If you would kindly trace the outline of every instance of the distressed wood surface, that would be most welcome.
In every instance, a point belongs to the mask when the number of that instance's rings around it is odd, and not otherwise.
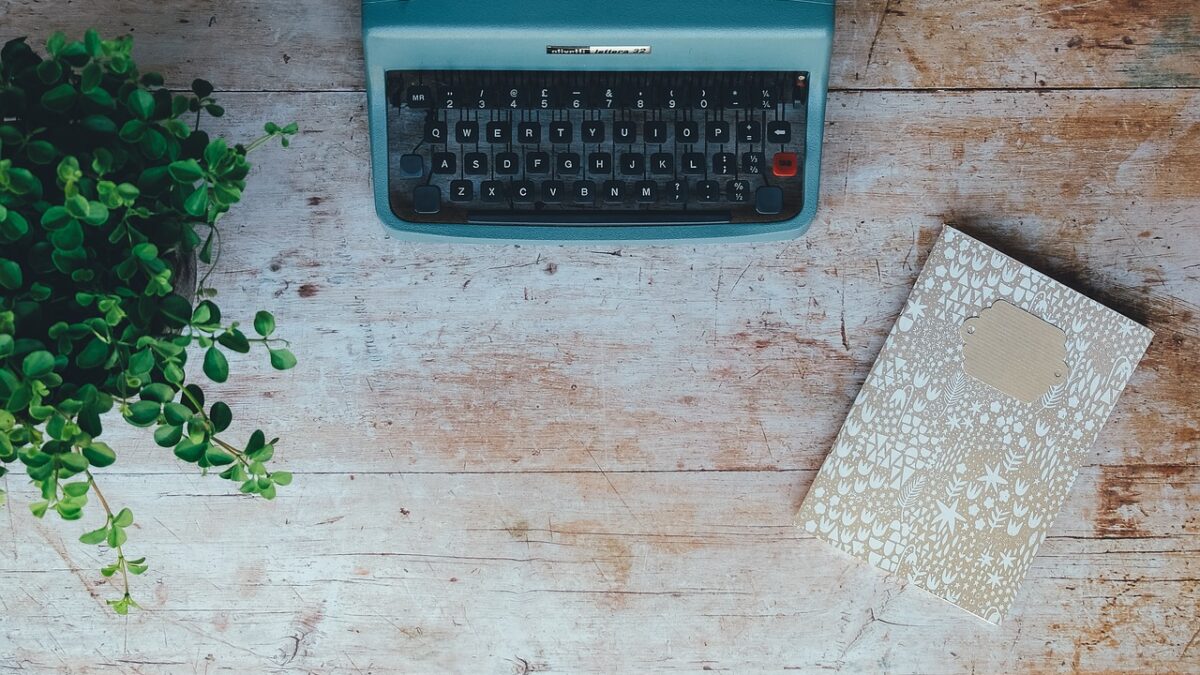
[[[271,307],[301,362],[283,375],[241,358],[231,383],[210,388],[235,408],[235,430],[265,426],[285,437],[277,460],[297,477],[274,504],[243,497],[114,424],[122,461],[102,476],[107,495],[139,514],[130,545],[152,563],[135,590],[147,610],[122,620],[102,606],[115,590],[98,573],[99,551],[75,542],[83,524],[32,520],[24,478],[10,475],[0,526],[0,670],[20,672],[572,673],[844,670],[848,672],[1200,672],[1200,321],[1200,75],[1191,2],[896,2],[842,2],[835,71],[841,88],[830,100],[821,214],[808,238],[777,244],[598,248],[408,244],[388,239],[372,213],[355,3],[104,2],[94,15],[78,4],[14,2],[0,7],[5,34],[98,24],[134,31],[141,55],[182,82],[203,73],[229,89],[279,91],[222,94],[228,134],[245,139],[267,118],[302,123],[294,148],[261,154],[245,203],[226,220],[225,253],[213,279],[229,316]],[[823,546],[789,523],[943,222],[951,222],[1152,327],[1158,335],[1083,469],[1004,626],[996,629]],[[1066,44],[1075,34],[1107,41],[1136,29],[1131,50]],[[1172,48],[1151,52],[1152,34]],[[913,91],[930,86],[986,91]]]
[[[917,88],[1147,88],[1200,86],[1200,3],[1188,0],[839,0],[831,84],[836,89]],[[292,0],[288,2],[244,2],[237,0],[172,0],[164,3],[139,0],[99,0],[93,9],[56,0],[8,0],[0,6],[0,23],[10,35],[43,35],[57,29],[77,33],[96,25],[108,34],[131,33],[139,42],[140,63],[163,71],[169,81],[188,83],[198,73],[206,73],[220,88],[250,90],[362,90],[363,84],[358,0]]]

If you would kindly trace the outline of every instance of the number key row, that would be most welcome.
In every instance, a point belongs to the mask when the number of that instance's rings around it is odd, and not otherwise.
[[[662,81],[634,77],[631,81],[616,83],[593,82],[551,83],[544,77],[533,76],[521,82],[489,83],[466,81],[438,84],[413,83],[398,92],[403,95],[393,100],[397,105],[415,109],[561,109],[568,110],[599,109],[604,110],[627,109],[639,110],[660,109],[744,109],[773,110],[778,105],[801,99],[805,74],[788,75],[773,73],[761,76],[741,74],[716,78],[705,82]]]

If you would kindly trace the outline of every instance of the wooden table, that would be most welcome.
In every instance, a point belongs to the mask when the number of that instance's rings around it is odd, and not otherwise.
[[[100,26],[107,34],[132,33],[140,61],[180,87],[201,75],[217,83],[232,138],[247,139],[267,120],[299,121],[303,130],[291,150],[262,153],[245,202],[226,222],[225,253],[213,278],[228,315],[271,307],[301,360],[296,370],[278,375],[253,358],[233,363],[238,376],[211,391],[234,404],[240,434],[260,425],[284,436],[278,462],[297,478],[272,504],[239,495],[224,480],[200,476],[137,433],[113,434],[122,461],[103,474],[106,493],[138,514],[129,548],[150,557],[151,570],[134,589],[145,611],[120,619],[103,605],[116,590],[97,573],[102,553],[75,540],[97,511],[80,524],[30,518],[28,485],[14,474],[0,538],[0,670],[7,672],[624,673],[716,671],[979,672],[1057,671],[1200,672],[1200,128],[1200,4],[1189,0],[850,0],[839,3],[821,211],[809,237],[761,246],[595,247],[416,245],[389,239],[373,214],[356,0],[7,2],[0,7],[3,37]],[[841,556],[791,526],[791,519],[941,227],[949,221],[1153,327],[1158,336],[1085,466],[1003,628],[992,628],[914,588]]]

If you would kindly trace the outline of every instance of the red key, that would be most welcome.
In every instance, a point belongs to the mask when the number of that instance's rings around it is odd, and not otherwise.
[[[776,177],[793,177],[797,175],[798,169],[798,157],[796,153],[784,152],[774,154],[773,165],[773,172]]]

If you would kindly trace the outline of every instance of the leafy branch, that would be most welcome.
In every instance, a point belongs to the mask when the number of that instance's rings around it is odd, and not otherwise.
[[[117,561],[100,569],[103,576],[110,577],[120,571],[123,583],[123,595],[120,599],[107,601],[117,614],[126,615],[131,607],[136,608],[140,607],[130,596],[129,574],[140,575],[148,569],[144,557],[132,561],[125,557],[123,546],[127,539],[126,530],[134,521],[132,512],[126,507],[114,514],[90,471],[84,471],[88,479],[86,483],[95,494],[106,514],[106,522],[103,527],[83,534],[80,538],[81,543],[95,545],[105,543],[117,553]]]
[[[0,48],[0,477],[18,461],[42,496],[29,507],[36,518],[51,512],[68,521],[80,519],[91,492],[105,513],[104,526],[81,535],[81,543],[109,546],[117,559],[100,570],[105,577],[121,575],[123,596],[108,603],[121,615],[138,606],[130,594],[130,577],[147,571],[145,558],[128,559],[124,549],[133,515],[129,509],[112,510],[92,471],[115,464],[117,453],[102,441],[102,416],[115,408],[129,425],[152,429],[155,442],[205,472],[216,466],[244,492],[270,498],[291,481],[291,473],[269,469],[277,441],[255,430],[244,445],[226,439],[234,412],[221,400],[206,407],[204,388],[187,380],[186,367],[191,350],[203,351],[203,375],[219,385],[230,378],[229,356],[262,348],[273,368],[286,371],[297,364],[288,342],[275,335],[275,317],[264,310],[254,316],[252,338],[235,322],[224,321],[210,289],[198,303],[191,288],[179,288],[180,271],[195,258],[207,266],[206,281],[220,255],[220,221],[246,190],[250,153],[276,141],[286,148],[298,126],[266,123],[261,136],[242,146],[201,131],[202,116],[221,117],[225,113],[207,80],[193,80],[190,92],[172,93],[157,73],[139,73],[132,56],[132,38],[105,40],[91,30],[73,42],[59,32],[47,39],[44,58],[18,38]]]

